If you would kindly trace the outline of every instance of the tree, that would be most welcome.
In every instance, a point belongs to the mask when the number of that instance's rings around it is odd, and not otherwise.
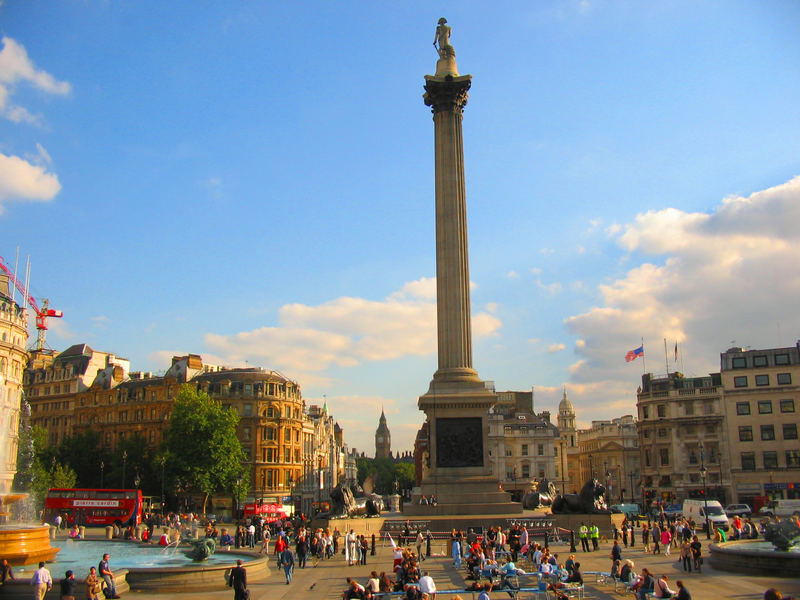
[[[59,461],[57,453],[54,449],[47,446],[47,430],[37,426],[33,427],[26,427],[20,429],[20,451],[18,455],[18,463],[20,469],[15,480],[19,486],[18,490],[31,492],[38,510],[43,507],[48,490],[53,487],[73,488],[76,484],[77,478],[75,472],[68,466]]]
[[[202,512],[205,513],[209,496],[215,493],[227,493],[241,496],[241,490],[249,488],[249,471],[244,463],[245,455],[237,436],[238,414],[232,409],[223,408],[221,403],[189,385],[183,385],[174,403],[165,442],[168,469],[176,488],[203,494]]]
[[[410,489],[414,484],[414,477],[415,469],[413,464],[403,463],[396,463],[388,458],[378,458],[374,459],[359,457],[356,461],[358,483],[363,486],[367,476],[376,475],[375,492],[381,494],[394,493],[394,480],[398,481],[399,489]]]

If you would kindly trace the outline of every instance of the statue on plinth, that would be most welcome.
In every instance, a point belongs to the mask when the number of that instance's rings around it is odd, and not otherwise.
[[[583,487],[579,494],[572,494],[558,495],[552,502],[551,510],[553,514],[587,514],[610,513],[606,505],[604,496],[606,491],[604,487],[595,479],[590,479]]]
[[[447,20],[443,17],[439,19],[433,43],[434,47],[437,47],[440,58],[455,57],[455,51],[453,47],[450,43],[451,28],[446,24]]]

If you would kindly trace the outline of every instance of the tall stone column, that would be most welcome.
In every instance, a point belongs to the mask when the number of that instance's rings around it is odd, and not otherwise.
[[[445,19],[440,19],[436,37],[440,57],[435,75],[426,77],[424,101],[433,111],[434,130],[436,226],[438,366],[426,394],[419,397],[418,407],[425,412],[429,433],[428,446],[429,462],[415,498],[437,496],[437,506],[412,504],[403,509],[408,515],[425,514],[520,514],[522,505],[510,502],[510,496],[501,490],[498,479],[492,475],[488,455],[488,411],[496,402],[496,395],[479,377],[472,364],[471,323],[465,177],[462,126],[463,111],[471,84],[471,75],[458,75],[453,47],[449,43],[450,30]]]

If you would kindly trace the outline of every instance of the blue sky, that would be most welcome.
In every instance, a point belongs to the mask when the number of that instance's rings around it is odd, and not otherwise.
[[[679,370],[697,376],[718,368],[718,354],[732,345],[767,347],[792,345],[800,335],[797,222],[800,218],[800,6],[795,2],[403,2],[99,2],[4,0],[0,6],[0,253],[10,263],[17,247],[32,260],[33,292],[65,313],[52,323],[47,342],[57,350],[79,341],[130,358],[133,370],[165,370],[173,353],[197,352],[212,363],[264,365],[299,381],[309,403],[326,396],[351,445],[371,452],[381,406],[386,410],[396,449],[409,449],[422,417],[415,404],[436,368],[434,292],[433,125],[421,98],[424,75],[435,70],[434,29],[439,16],[448,17],[460,72],[474,75],[464,128],[476,369],[500,389],[535,389],[536,410],[554,409],[565,385],[583,423],[633,412],[642,363],[625,364],[623,355],[645,338],[646,370],[664,371],[663,339],[680,344]]]

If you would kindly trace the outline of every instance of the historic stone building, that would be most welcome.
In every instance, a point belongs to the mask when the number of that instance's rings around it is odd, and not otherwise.
[[[713,373],[708,376],[688,378],[677,371],[666,376],[657,377],[650,373],[642,375],[642,384],[637,393],[638,427],[643,494],[646,500],[677,502],[687,498],[699,498],[705,485],[709,497],[719,499],[723,504],[730,501],[726,438],[727,434],[720,373]]]
[[[753,504],[756,497],[785,498],[800,498],[800,443],[798,439],[798,412],[800,408],[800,341],[796,346],[761,350],[745,350],[741,348],[732,348],[721,354],[721,377],[724,390],[724,408],[726,416],[726,436],[729,441],[726,464],[730,464],[734,501]]]
[[[375,434],[375,458],[391,458],[391,436],[383,409],[382,409],[378,427]]]
[[[533,405],[533,391],[507,391],[497,393],[498,401],[489,415],[489,459],[493,475],[499,479],[504,490],[511,492],[513,497],[519,497],[532,488],[534,482],[546,479],[550,481],[556,481],[555,458],[555,450],[559,435],[558,429],[550,421],[550,413],[546,411],[536,415]]]
[[[0,493],[10,493],[16,467],[20,410],[23,394],[23,373],[28,357],[26,346],[28,337],[27,326],[27,315],[24,307],[12,300],[11,283],[6,275],[0,275]]]
[[[250,497],[270,503],[291,504],[296,510],[311,514],[312,501],[327,500],[327,495],[344,471],[342,432],[325,407],[306,407],[298,384],[276,372],[260,368],[225,368],[204,364],[200,355],[175,356],[164,375],[156,376],[146,372],[128,372],[128,361],[111,354],[96,352],[85,344],[73,346],[60,354],[49,352],[34,354],[26,371],[26,388],[32,399],[31,424],[47,429],[49,444],[56,445],[66,437],[92,430],[100,432],[103,446],[113,451],[124,440],[139,436],[153,448],[162,443],[175,399],[181,386],[188,383],[236,411],[240,417],[237,433],[250,469]],[[229,499],[215,498],[215,510],[226,510]]]
[[[579,481],[585,482],[592,478],[598,479],[607,489],[606,498],[608,504],[637,501],[639,495],[638,484],[640,477],[640,456],[636,421],[630,414],[615,419],[592,421],[591,428],[579,430],[578,434],[579,446]]]
[[[99,402],[99,390],[108,389],[128,378],[129,361],[111,353],[96,351],[86,344],[76,344],[59,353],[50,350],[32,351],[25,370],[24,381],[26,397],[31,409],[31,425],[40,426],[48,431],[48,444],[56,445],[73,434],[75,424],[76,398],[94,386],[95,394],[91,402]],[[83,397],[84,407],[91,401]]]
[[[576,428],[576,415],[574,407],[568,397],[565,389],[558,407],[557,423],[559,434],[559,438],[554,449],[555,457],[556,488],[562,493],[577,493],[586,482],[580,480],[581,476],[580,469],[580,453],[578,445],[578,432]]]

